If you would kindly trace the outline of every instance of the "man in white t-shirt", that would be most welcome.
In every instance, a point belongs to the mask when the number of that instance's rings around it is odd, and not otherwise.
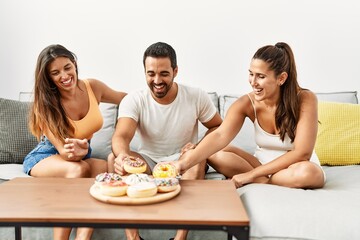
[[[190,87],[174,82],[178,69],[175,50],[169,45],[165,43],[157,42],[148,47],[144,54],[143,61],[148,88],[144,90],[129,93],[122,101],[119,107],[119,116],[116,128],[112,140],[112,152],[109,156],[109,171],[114,171],[122,175],[126,173],[123,167],[123,159],[129,156],[139,157],[148,163],[147,173],[151,175],[151,171],[156,164],[163,161],[168,161],[181,160],[181,155],[186,153],[189,148],[194,148],[198,141],[198,122],[200,121],[207,128],[209,133],[221,124],[222,120],[210,98],[206,92],[200,89]],[[182,179],[203,179],[205,175],[206,163],[206,158],[201,163],[195,166],[182,175]],[[140,145],[136,152],[130,150],[130,143],[137,131],[140,140]],[[137,230],[127,228],[126,233],[128,239],[141,239]],[[187,234],[187,230],[179,230],[174,239],[186,239]]]

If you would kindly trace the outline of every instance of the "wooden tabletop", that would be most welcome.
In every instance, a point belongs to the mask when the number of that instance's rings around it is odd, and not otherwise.
[[[147,224],[196,225],[249,226],[249,219],[233,184],[227,180],[180,180],[181,190],[179,195],[165,202],[139,206],[117,205],[105,203],[97,200],[88,193],[95,179],[87,178],[68,179],[64,178],[16,178],[7,182],[0,184],[0,223],[33,222],[60,223],[120,223],[127,224],[138,223]]]

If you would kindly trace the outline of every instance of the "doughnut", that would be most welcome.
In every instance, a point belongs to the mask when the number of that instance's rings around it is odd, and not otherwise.
[[[142,159],[138,158],[131,157],[127,157],[124,161],[124,170],[129,173],[142,173],[146,171],[147,166],[145,162]]]
[[[125,195],[127,191],[128,186],[127,185],[124,181],[112,181],[108,182],[103,182],[99,187],[101,195],[102,194],[108,196],[116,197]]]
[[[101,184],[105,182],[110,183],[108,182],[116,181],[120,181],[122,180],[122,176],[116,173],[111,173],[105,172],[98,174],[95,178],[95,184]]]
[[[167,163],[159,163],[154,167],[153,172],[154,179],[155,178],[170,178],[175,177],[177,176],[177,172],[175,167],[173,164]]]
[[[135,184],[128,187],[127,189],[127,193],[128,197],[133,198],[141,198],[150,197],[156,195],[158,189],[157,188],[156,184],[153,182],[142,182]]]
[[[127,185],[123,180],[123,179],[120,174],[115,173],[111,173],[105,172],[98,174],[95,178],[95,183],[99,188],[100,193],[107,196],[121,196],[126,194],[127,186]]]
[[[134,173],[136,174],[131,174],[125,177],[125,181],[127,185],[134,185],[141,182],[150,182],[154,181],[153,178],[149,177],[149,175],[148,174],[138,173]]]
[[[155,182],[158,187],[158,192],[170,192],[176,190],[178,185],[179,185],[179,180],[176,178],[155,178]]]

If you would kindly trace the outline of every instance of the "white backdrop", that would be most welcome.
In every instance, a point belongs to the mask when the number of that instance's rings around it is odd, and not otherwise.
[[[249,63],[252,56],[259,47],[281,41],[289,43],[293,49],[297,63],[300,84],[317,92],[360,90],[360,3],[355,0],[247,0],[111,0],[0,0],[0,69],[1,77],[0,97],[17,99],[20,91],[32,91],[36,59],[41,50],[48,45],[56,43],[62,44],[78,56],[80,78],[90,77],[100,79],[113,88],[128,92],[146,86],[142,61],[142,55],[147,46],[158,41],[163,41],[172,45],[178,53],[179,74],[175,81],[221,93],[242,93],[251,90],[247,80]]]

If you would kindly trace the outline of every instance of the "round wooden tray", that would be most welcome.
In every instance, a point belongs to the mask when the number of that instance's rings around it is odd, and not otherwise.
[[[139,198],[131,198],[125,195],[126,196],[115,197],[107,196],[100,193],[100,191],[99,187],[94,184],[94,185],[91,186],[90,191],[90,195],[96,199],[103,202],[107,203],[125,205],[140,205],[156,203],[168,200],[172,198],[173,198],[179,194],[181,190],[181,186],[179,184],[176,190],[166,193],[158,193],[155,195],[151,197]]]

